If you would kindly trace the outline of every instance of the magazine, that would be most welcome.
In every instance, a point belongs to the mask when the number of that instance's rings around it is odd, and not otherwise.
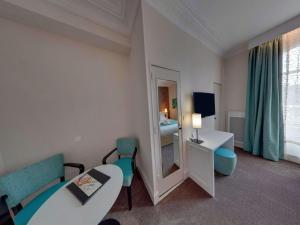
[[[66,187],[82,204],[83,206],[110,178],[110,177],[106,175],[95,169],[92,169],[85,174],[76,179],[72,182]]]
[[[101,183],[94,178],[90,175],[88,174],[83,175],[85,176],[80,177],[76,180],[74,182],[76,185],[81,190],[89,197],[97,190],[102,186],[102,183]]]

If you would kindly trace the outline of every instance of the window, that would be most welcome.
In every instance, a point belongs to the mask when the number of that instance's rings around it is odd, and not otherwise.
[[[283,66],[282,70],[283,74],[282,80],[283,100],[283,104],[284,122],[285,132],[286,150],[285,148],[286,155],[291,155],[300,159],[300,29],[297,29],[284,35],[283,36]]]

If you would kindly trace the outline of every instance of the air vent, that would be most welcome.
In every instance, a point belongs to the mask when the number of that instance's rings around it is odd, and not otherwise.
[[[236,112],[230,111],[232,112],[228,112],[228,117],[227,128],[228,132],[230,132],[234,134],[234,145],[237,147],[243,148],[244,135],[245,117],[245,113],[243,112]]]

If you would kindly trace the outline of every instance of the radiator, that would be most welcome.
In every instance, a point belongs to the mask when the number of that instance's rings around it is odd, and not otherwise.
[[[227,131],[234,134],[234,145],[237,147],[243,148],[244,134],[245,115],[245,113],[244,112],[240,112],[230,111],[229,113],[228,111],[227,130]]]

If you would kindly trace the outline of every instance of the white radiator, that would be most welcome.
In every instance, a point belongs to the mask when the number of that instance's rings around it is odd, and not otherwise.
[[[243,112],[238,112],[230,111],[229,113],[228,111],[227,129],[227,131],[234,134],[234,145],[237,147],[243,148],[244,134],[245,115],[245,113]]]

